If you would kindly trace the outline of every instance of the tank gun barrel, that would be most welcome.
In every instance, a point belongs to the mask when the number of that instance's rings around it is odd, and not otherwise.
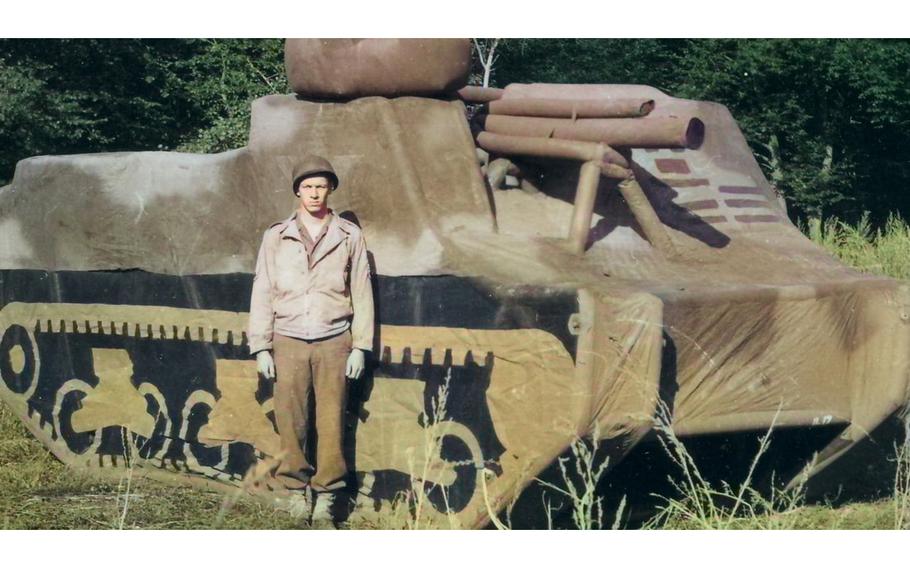
[[[488,87],[472,86],[467,86],[458,90],[456,94],[463,101],[469,103],[478,104],[488,103],[500,99],[504,94],[504,89]]]
[[[607,118],[640,117],[647,115],[654,109],[654,99],[559,99],[537,98],[510,98],[490,101],[488,105],[488,112],[492,115],[501,115],[556,118]]]
[[[510,116],[490,114],[483,118],[483,128],[488,132],[505,135],[598,142],[621,147],[657,148],[680,147],[694,149],[700,147],[704,138],[704,123],[695,117],[633,118],[591,118],[574,120],[563,118],[550,118],[519,116]]]
[[[614,164],[623,168],[629,168],[629,161],[614,149],[605,144],[572,140],[565,140],[541,137],[503,135],[484,131],[477,136],[477,142],[481,148],[490,152],[499,154],[575,160]]]

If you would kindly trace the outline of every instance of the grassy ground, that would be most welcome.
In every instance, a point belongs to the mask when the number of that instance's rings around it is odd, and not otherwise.
[[[677,520],[659,527],[666,529],[708,529],[715,528],[753,530],[782,529],[795,530],[839,530],[861,529],[866,530],[895,528],[893,502],[889,499],[868,503],[853,503],[836,507],[823,506],[819,505],[799,507],[787,513],[771,514],[754,518],[741,518],[728,525],[721,527]]]
[[[224,506],[226,494],[194,487],[165,484],[136,475],[133,479],[105,480],[66,467],[48,452],[25,428],[6,406],[0,403],[0,529],[103,529],[126,528],[163,529],[255,528],[266,529],[298,528],[289,515],[251,500],[243,500],[231,506]]]
[[[31,435],[7,407],[0,403],[0,529],[127,528],[164,529],[250,528],[267,529],[303,528],[287,514],[250,499],[230,500],[225,493],[190,486],[172,485],[141,477],[102,480],[89,474],[69,469],[58,461]],[[662,515],[655,518],[650,528],[813,529],[892,529],[910,523],[902,519],[910,515],[910,466],[909,462],[897,484],[904,489],[895,492],[895,497],[874,502],[845,504],[838,507],[802,504],[798,494],[781,495],[774,504],[759,496],[743,495],[741,511],[732,517],[706,503],[717,489],[700,485],[697,476],[690,477],[691,486],[681,499],[668,503]],[[861,270],[905,279],[910,277],[910,227],[900,219],[892,218],[882,230],[873,231],[865,221],[853,226],[836,221],[810,221],[802,227],[808,236],[847,263]],[[686,460],[684,450],[679,459]]]
[[[7,529],[284,529],[305,528],[287,514],[252,500],[242,500],[226,508],[225,493],[195,487],[166,484],[138,476],[131,480],[128,493],[125,478],[120,481],[102,480],[91,475],[68,468],[53,457],[22,425],[6,406],[0,406],[0,528]],[[855,503],[838,507],[806,506],[793,511],[760,518],[745,518],[729,528],[768,528],[774,526],[811,529],[894,529],[894,502],[889,499],[871,503]],[[666,523],[663,528],[699,528],[699,524],[676,518]]]

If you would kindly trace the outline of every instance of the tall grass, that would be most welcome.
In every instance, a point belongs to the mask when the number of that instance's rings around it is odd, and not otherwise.
[[[788,529],[797,528],[799,514],[804,502],[804,489],[811,463],[800,474],[791,488],[779,489],[773,484],[769,494],[759,491],[752,485],[757,466],[770,447],[772,433],[775,427],[776,417],[759,441],[758,448],[744,480],[736,487],[725,481],[715,484],[706,480],[694,459],[672,429],[670,413],[666,405],[661,403],[655,425],[660,442],[667,454],[681,472],[680,480],[669,478],[676,495],[670,496],[661,496],[664,502],[658,509],[656,514],[645,524],[645,528],[698,529]]]
[[[584,530],[605,528],[601,525],[601,520],[604,516],[603,503],[603,495],[598,495],[598,485],[609,465],[609,458],[597,459],[598,445],[600,437],[599,432],[595,429],[590,447],[582,438],[578,438],[570,445],[574,461],[567,457],[558,459],[558,465],[562,477],[563,487],[537,478],[538,483],[568,498],[572,508],[571,518],[576,528]],[[623,516],[626,500],[624,495],[614,514],[614,522],[610,528],[618,530]],[[549,506],[547,506],[548,527],[552,528],[552,519]]]
[[[910,416],[905,414],[903,419],[904,431],[904,438],[901,443],[895,444],[896,472],[893,491],[894,529],[910,529]]]
[[[903,279],[910,279],[910,226],[899,215],[891,215],[882,227],[874,228],[870,222],[868,216],[864,215],[855,225],[833,218],[823,220],[815,218],[799,224],[801,229],[812,241],[826,249],[843,262],[861,271]]]
[[[442,437],[434,434],[432,425],[441,423],[447,419],[448,409],[448,400],[452,374],[449,368],[443,383],[437,390],[436,395],[432,397],[430,413],[423,412],[422,422],[428,426],[423,429],[423,450],[421,456],[415,458],[415,451],[409,451],[408,462],[411,492],[410,499],[413,505],[405,526],[412,531],[423,528],[436,528],[434,524],[425,520],[423,512],[432,506],[427,493],[426,480],[430,477],[431,473],[446,466],[441,458]],[[448,504],[448,493],[446,488],[440,487],[444,502],[449,528],[454,529],[460,528],[457,518]]]

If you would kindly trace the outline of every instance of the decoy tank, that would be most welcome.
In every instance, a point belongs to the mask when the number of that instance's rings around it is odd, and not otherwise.
[[[346,449],[358,492],[351,518],[419,514],[428,525],[482,527],[510,512],[514,526],[546,527],[546,481],[559,483],[561,462],[572,478],[579,439],[606,465],[597,491],[609,501],[622,473],[643,488],[657,477],[643,470],[662,430],[705,450],[703,459],[732,464],[743,449],[735,438],[775,430],[777,472],[823,474],[901,411],[907,398],[910,291],[901,281],[855,272],[806,239],[788,218],[784,202],[762,173],[732,115],[720,104],[674,98],[646,85],[511,84],[502,89],[468,87],[472,44],[466,40],[305,40],[286,40],[285,64],[293,94],[267,96],[253,101],[248,146],[221,153],[133,152],[31,157],[18,163],[13,181],[0,190],[0,397],[48,449],[67,465],[120,475],[128,467],[161,479],[259,491],[259,476],[278,452],[271,382],[259,376],[247,343],[247,318],[257,250],[264,230],[293,211],[290,172],[304,154],[328,156],[342,180],[329,205],[362,228],[368,245],[376,304],[376,339],[367,376],[350,385]],[[284,508],[290,497],[274,491],[263,497]]]

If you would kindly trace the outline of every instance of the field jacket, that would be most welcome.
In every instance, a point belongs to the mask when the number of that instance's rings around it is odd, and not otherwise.
[[[353,348],[373,350],[374,306],[366,244],[360,228],[353,223],[332,214],[322,235],[314,244],[301,236],[295,214],[289,218],[273,225],[265,231],[257,260],[250,305],[248,340],[251,354],[271,348],[273,333],[306,340],[325,338],[351,329]]]

